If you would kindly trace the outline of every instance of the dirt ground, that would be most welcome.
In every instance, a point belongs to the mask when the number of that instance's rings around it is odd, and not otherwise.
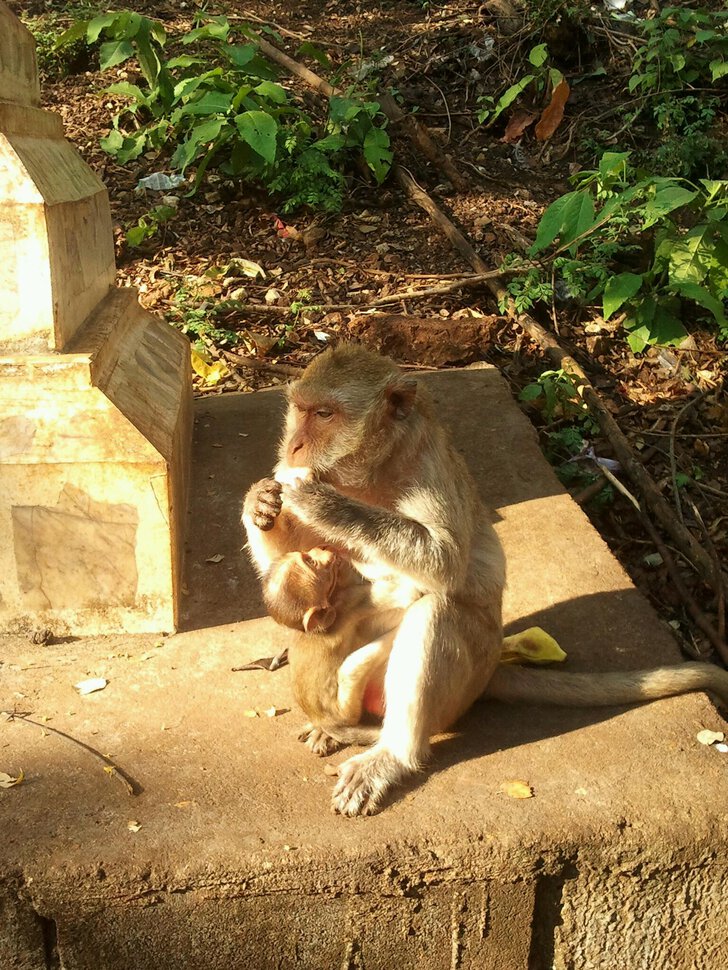
[[[216,306],[232,304],[214,317],[217,333],[209,348],[227,375],[213,386],[199,378],[199,394],[255,389],[283,382],[331,341],[354,336],[410,367],[445,368],[485,360],[498,365],[516,395],[549,366],[538,347],[501,314],[487,288],[471,288],[429,298],[401,299],[375,317],[360,311],[375,300],[406,289],[436,286],[471,271],[447,240],[391,180],[379,187],[353,174],[342,212],[325,216],[303,210],[281,217],[275,201],[256,188],[211,177],[195,197],[180,195],[177,216],[139,249],[128,248],[124,233],[158,201],[157,194],[134,191],[140,177],[168,168],[168,158],[146,156],[121,167],[98,146],[120,104],[103,90],[120,77],[118,68],[99,74],[97,56],[86,52],[59,70],[42,41],[43,105],[62,115],[67,135],[108,187],[114,220],[120,284],[138,286],[143,304],[180,327],[209,317]],[[206,4],[207,12],[276,26],[293,57],[305,39],[327,51],[334,61],[361,64],[376,52],[387,59],[376,81],[382,89],[395,88],[406,107],[413,108],[467,179],[467,190],[455,190],[416,153],[409,142],[392,131],[396,157],[439,202],[491,266],[531,243],[544,206],[569,188],[568,177],[584,163],[584,144],[614,105],[617,75],[627,69],[631,48],[618,31],[597,23],[588,37],[556,23],[546,39],[558,66],[573,83],[564,121],[551,140],[539,144],[527,132],[518,143],[504,144],[502,127],[487,129],[476,122],[476,97],[497,91],[527,38],[510,33],[507,18],[497,16],[497,5],[455,0],[448,3],[289,0],[281,3],[231,2]],[[728,553],[728,412],[725,401],[726,354],[712,334],[696,328],[682,348],[654,348],[635,356],[617,329],[600,327],[593,308],[567,304],[535,313],[586,370],[640,458],[676,509],[718,562]],[[724,606],[673,550],[684,589],[682,594],[627,496],[606,491],[589,459],[564,471],[564,480],[639,587],[649,596],[690,656],[710,657],[711,647],[694,619],[701,614],[722,632]],[[64,30],[72,21],[74,8],[49,0],[11,0],[10,7],[38,33]],[[162,21],[170,34],[188,28],[199,4],[130,0],[122,5]],[[558,435],[574,423],[569,413],[545,415],[534,405],[524,404],[553,463],[564,465]],[[588,425],[580,431],[596,457],[613,458],[612,446]],[[614,151],[629,148],[640,132],[623,132],[612,118]],[[266,276],[243,277],[229,268],[240,258],[259,264]],[[296,301],[318,306],[293,316],[286,308]],[[592,76],[595,63],[609,63],[607,76]],[[673,488],[679,474],[690,478],[690,488]]]

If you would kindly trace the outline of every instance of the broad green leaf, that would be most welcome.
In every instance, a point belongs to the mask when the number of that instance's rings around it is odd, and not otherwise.
[[[88,44],[94,44],[103,30],[114,23],[120,15],[119,13],[106,13],[92,19],[88,23],[86,34]]]
[[[170,70],[180,67],[185,68],[205,63],[203,59],[198,57],[194,57],[190,55],[180,55],[169,60],[166,64],[167,68]]]
[[[172,166],[183,171],[197,157],[201,146],[214,140],[219,135],[222,128],[225,124],[225,119],[217,118],[202,123],[193,128],[186,140],[178,146],[171,160]]]
[[[562,220],[562,225],[559,240],[560,246],[565,246],[584,233],[594,224],[594,203],[591,195],[587,190],[572,193],[571,200],[564,210]]]
[[[118,150],[122,147],[124,140],[124,136],[116,129],[112,129],[107,136],[101,138],[100,141],[101,147],[110,155],[115,156]]]
[[[232,101],[232,94],[216,91],[206,91],[199,99],[188,102],[174,113],[173,120],[186,115],[210,115],[227,112]]]
[[[656,191],[653,197],[648,200],[644,208],[645,218],[642,228],[647,229],[659,221],[663,217],[669,213],[688,204],[696,198],[699,193],[674,184]]]
[[[709,65],[712,77],[712,81],[716,81],[728,74],[728,61],[724,60],[713,60]]]
[[[134,49],[131,43],[125,40],[116,40],[101,44],[99,55],[100,60],[99,67],[102,72],[124,62],[134,55]]]
[[[226,18],[222,17],[218,17],[202,26],[194,29],[189,32],[181,38],[182,43],[187,45],[196,41],[206,39],[225,40],[230,32],[230,25]]]
[[[153,228],[147,226],[139,225],[130,228],[126,234],[126,239],[127,245],[131,248],[136,248],[142,244],[148,236],[154,232]]]
[[[644,280],[641,275],[625,272],[609,279],[605,285],[603,297],[603,314],[605,321],[626,302],[638,292]]]
[[[160,59],[150,39],[150,22],[146,21],[141,27],[136,39],[137,51],[137,57],[141,70],[150,86],[154,86],[160,74],[162,67]]]
[[[614,152],[606,152],[602,157],[599,164],[598,170],[602,180],[617,176],[622,177],[626,169],[631,152],[616,153]]]
[[[344,135],[339,132],[334,134],[330,134],[319,140],[313,143],[312,148],[318,151],[326,153],[335,153],[343,148],[346,143],[346,139]]]
[[[235,123],[242,139],[269,164],[273,164],[276,155],[278,126],[275,120],[268,114],[262,111],[249,111],[236,116]]]
[[[174,88],[173,91],[175,99],[184,99],[188,97],[201,86],[206,84],[211,79],[222,75],[222,69],[216,68],[199,75],[181,80]]]
[[[709,226],[702,225],[694,228],[684,237],[676,241],[670,254],[669,267],[669,273],[670,283],[675,286],[685,282],[701,283],[715,262],[711,244],[708,238]]]
[[[325,52],[310,42],[306,41],[301,44],[298,50],[297,54],[309,57],[314,60],[327,70],[331,69],[331,61]]]
[[[380,128],[372,127],[365,136],[363,144],[363,154],[368,166],[373,172],[378,184],[382,184],[390,169],[394,153],[390,150],[390,142],[387,132]]]
[[[262,80],[253,90],[262,97],[276,104],[283,104],[287,102],[287,94],[285,90],[280,84],[267,80]]]
[[[534,400],[541,396],[543,392],[541,385],[534,383],[525,386],[521,391],[518,396],[520,400],[525,402]]]
[[[670,57],[670,62],[673,69],[676,73],[680,72],[685,66],[686,62],[684,55],[680,54],[675,54]]]
[[[106,89],[107,93],[111,94],[124,96],[132,99],[142,105],[147,104],[147,99],[145,95],[138,86],[125,81],[112,84]]]
[[[687,336],[687,332],[679,319],[662,304],[658,303],[650,331],[650,343],[661,345],[674,345],[679,343]]]
[[[716,320],[721,326],[725,326],[728,322],[726,319],[725,310],[722,302],[718,299],[705,287],[695,283],[688,282],[684,282],[679,284],[676,288],[679,294],[693,301],[711,312]]]
[[[499,99],[497,103],[493,114],[489,122],[489,125],[493,123],[503,111],[513,103],[529,84],[536,79],[535,75],[527,74],[515,84],[508,88],[504,94]]]
[[[78,21],[62,33],[55,41],[52,48],[54,51],[74,42],[86,38],[89,21]]]
[[[360,102],[348,98],[337,96],[332,96],[329,101],[329,122],[335,125],[345,125],[352,121],[362,110],[362,106]]]
[[[226,45],[221,48],[222,52],[235,67],[244,69],[257,54],[257,46],[253,44],[246,44],[244,45],[233,45],[235,46]]]
[[[571,203],[571,199],[579,193],[572,192],[558,198],[546,209],[539,223],[535,240],[528,252],[531,257],[545,249],[559,236],[562,227],[564,212]]]
[[[528,57],[529,62],[535,67],[540,67],[545,63],[548,58],[548,49],[546,44],[540,44],[530,50]]]

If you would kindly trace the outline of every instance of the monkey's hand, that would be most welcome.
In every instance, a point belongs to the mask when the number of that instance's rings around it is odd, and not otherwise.
[[[260,480],[251,487],[245,497],[243,514],[261,531],[268,531],[272,529],[282,509],[281,483],[273,479],[269,478]]]

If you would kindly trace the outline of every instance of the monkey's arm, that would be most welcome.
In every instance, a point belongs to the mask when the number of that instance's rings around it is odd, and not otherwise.
[[[283,505],[303,522],[312,525],[326,540],[346,547],[354,559],[376,561],[415,580],[422,589],[434,592],[449,592],[457,585],[466,566],[456,529],[448,527],[449,516],[424,489],[409,493],[407,501],[408,514],[366,504],[341,494],[327,483],[303,482],[295,488],[283,486]]]
[[[286,509],[282,508],[281,483],[268,477],[257,482],[246,493],[243,506],[242,521],[246,531],[249,552],[260,574],[264,576],[273,561],[287,552],[308,548],[307,542],[310,531]]]

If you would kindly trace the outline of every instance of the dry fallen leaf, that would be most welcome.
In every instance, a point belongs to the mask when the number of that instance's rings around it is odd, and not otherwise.
[[[224,362],[220,361],[209,363],[198,353],[193,349],[191,349],[191,364],[194,371],[202,381],[205,386],[215,386],[222,380],[230,375],[230,371]]]
[[[24,773],[21,769],[16,777],[13,777],[6,773],[0,771],[0,789],[8,789],[22,783],[24,779]]]
[[[524,109],[520,109],[515,111],[509,120],[504,134],[501,141],[505,143],[512,143],[518,140],[526,129],[536,120],[537,115]]]
[[[544,141],[551,137],[559,125],[564,116],[564,108],[570,94],[570,89],[567,81],[563,80],[554,88],[550,104],[545,108],[535,129],[536,140]]]
[[[127,827],[130,832],[137,832],[141,829],[141,825],[138,821],[134,820],[128,820]]]
[[[210,557],[205,560],[207,563],[216,564],[220,563],[225,557],[223,554],[217,554],[211,557]]]
[[[724,742],[725,738],[724,732],[717,732],[706,729],[698,732],[697,739],[701,744],[708,745]]]
[[[253,709],[243,710],[243,716],[250,718],[256,718],[260,716],[258,711]]]
[[[517,780],[503,782],[498,792],[505,794],[512,798],[521,799],[531,798],[535,795],[530,785],[526,782]]]
[[[74,685],[79,694],[83,696],[94,692],[102,690],[107,686],[108,682],[105,678],[100,677],[98,678],[91,678],[80,682]]]

